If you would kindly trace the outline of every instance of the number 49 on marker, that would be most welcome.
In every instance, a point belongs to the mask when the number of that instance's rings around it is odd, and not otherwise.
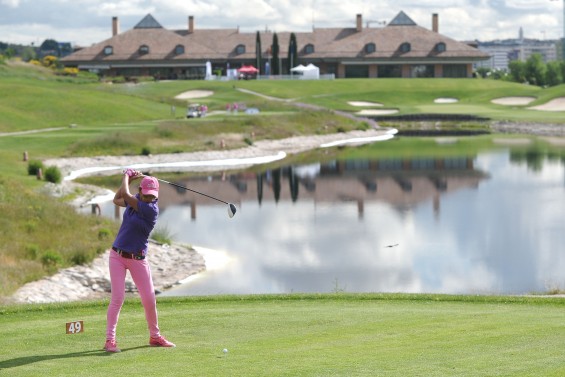
[[[75,334],[79,333],[84,332],[84,328],[83,321],[73,321],[75,322],[70,322],[66,323],[66,334]]]

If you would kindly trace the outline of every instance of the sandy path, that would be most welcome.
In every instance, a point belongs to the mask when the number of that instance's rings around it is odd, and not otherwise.
[[[254,142],[252,146],[238,149],[184,153],[164,154],[149,156],[105,156],[49,159],[43,162],[45,166],[57,166],[65,177],[75,170],[93,168],[109,168],[107,172],[97,172],[98,175],[107,174],[114,174],[122,168],[127,166],[147,164],[163,164],[187,161],[199,161],[203,162],[200,166],[187,168],[175,167],[158,169],[162,171],[218,171],[225,170],[227,163],[222,165],[221,160],[240,159],[243,164],[235,167],[242,168],[250,165],[245,163],[246,159],[259,158],[265,158],[278,155],[281,151],[287,154],[294,154],[318,148],[324,144],[339,141],[348,141],[366,137],[369,143],[373,137],[386,136],[390,130],[382,128],[363,131],[354,131],[336,134],[300,136],[277,140],[262,140]],[[361,141],[352,144],[361,144]]]

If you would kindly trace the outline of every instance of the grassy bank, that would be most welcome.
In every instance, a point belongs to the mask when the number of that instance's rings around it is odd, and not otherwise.
[[[118,329],[118,344],[123,350],[119,355],[103,353],[106,302],[15,307],[0,311],[0,331],[6,339],[14,340],[0,344],[0,370],[11,376],[53,375],[62,376],[106,376],[118,370],[125,375],[138,374],[160,376],[438,376],[562,376],[565,372],[563,344],[564,299],[418,295],[337,294],[317,295],[288,295],[258,296],[199,297],[159,300],[160,325],[164,334],[178,345],[173,349],[158,349],[147,347],[148,337],[142,308],[137,300],[128,301],[124,307]],[[83,320],[86,332],[74,335],[65,335],[65,322]]]

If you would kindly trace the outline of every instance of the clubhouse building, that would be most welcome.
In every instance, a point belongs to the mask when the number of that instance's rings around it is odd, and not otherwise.
[[[437,14],[432,15],[430,30],[419,26],[402,11],[384,27],[370,27],[369,21],[364,27],[361,13],[356,16],[354,28],[316,28],[310,32],[277,32],[279,52],[277,60],[283,74],[287,74],[294,66],[312,64],[318,67],[321,75],[328,74],[340,78],[411,78],[415,77],[450,78],[472,77],[474,63],[489,59],[489,55],[468,44],[454,40],[439,33],[439,18]],[[112,38],[79,50],[60,60],[64,66],[94,71],[106,76],[152,76],[162,79],[181,79],[204,78],[207,69],[225,75],[229,71],[249,64],[260,69],[260,75],[272,75],[273,60],[272,48],[274,32],[270,31],[243,33],[236,29],[199,29],[195,27],[194,17],[189,15],[187,28],[182,30],[169,30],[162,27],[149,13],[133,29],[120,33],[118,17],[112,17]],[[288,52],[292,33],[296,38],[296,56],[289,59]]]

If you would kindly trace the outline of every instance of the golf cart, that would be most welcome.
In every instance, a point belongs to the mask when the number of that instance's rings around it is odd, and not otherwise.
[[[197,118],[202,116],[201,106],[198,104],[192,104],[188,106],[186,118]]]

